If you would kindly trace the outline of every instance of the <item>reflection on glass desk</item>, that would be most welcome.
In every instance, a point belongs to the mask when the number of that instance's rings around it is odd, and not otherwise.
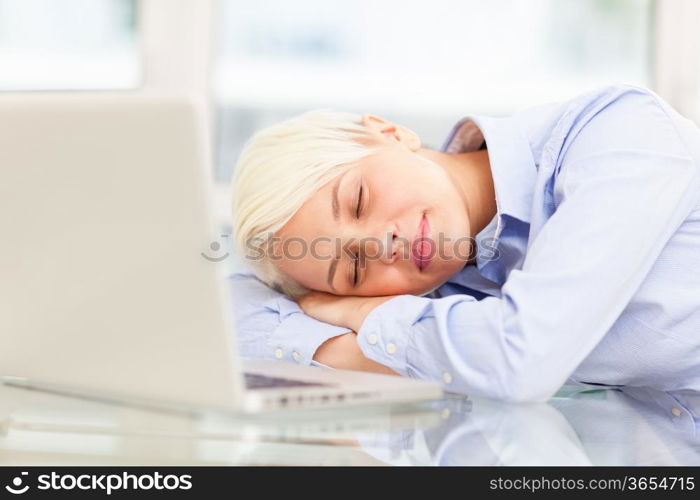
[[[0,384],[0,465],[415,465],[700,465],[700,438],[697,415],[684,406],[667,407],[668,394],[566,385],[546,404],[510,404],[455,395],[431,402],[316,411],[300,411],[250,416],[219,414],[186,415],[111,404]]]

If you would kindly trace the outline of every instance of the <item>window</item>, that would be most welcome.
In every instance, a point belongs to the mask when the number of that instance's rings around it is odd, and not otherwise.
[[[136,33],[137,1],[132,0],[0,0],[0,90],[107,89],[135,88],[140,82],[140,68]]]
[[[307,110],[320,107],[381,114],[416,130],[429,147],[439,148],[453,123],[466,112],[506,113],[534,104],[569,97],[594,86],[618,80],[650,85],[653,2],[649,0],[436,0],[410,5],[400,0],[297,0],[291,3],[283,0],[224,0],[220,5],[218,52],[213,84],[218,110],[218,154],[215,179],[226,183],[245,140],[259,128]]]

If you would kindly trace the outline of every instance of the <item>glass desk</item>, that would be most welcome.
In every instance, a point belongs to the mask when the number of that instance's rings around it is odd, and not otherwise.
[[[422,403],[350,408],[339,410],[301,411],[253,416],[214,414],[192,416],[117,405],[0,384],[0,465],[700,465],[700,436],[694,414],[686,410],[670,412],[657,398],[616,390],[565,385],[547,404],[510,404],[449,394],[440,400]]]

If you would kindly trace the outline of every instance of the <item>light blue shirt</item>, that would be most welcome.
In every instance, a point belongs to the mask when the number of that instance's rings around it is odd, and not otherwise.
[[[486,142],[496,193],[497,215],[478,236],[477,260],[427,296],[402,295],[386,302],[370,313],[356,336],[364,355],[408,377],[441,381],[445,390],[511,401],[544,401],[566,383],[642,387],[674,392],[666,404],[670,413],[689,412],[698,419],[700,380],[700,130],[652,92],[640,87],[619,84],[591,91],[568,101],[544,104],[504,117],[469,115],[456,124],[441,150],[452,153],[475,150]],[[243,355],[311,364],[314,351],[326,339],[347,331],[306,317],[293,301],[274,292],[250,276],[235,275],[231,281]]]

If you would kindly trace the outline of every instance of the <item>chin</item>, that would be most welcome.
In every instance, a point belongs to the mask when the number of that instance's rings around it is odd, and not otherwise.
[[[452,267],[448,269],[441,269],[439,275],[437,275],[428,283],[421,287],[420,296],[431,292],[438,288],[450,279],[451,277],[460,272],[463,267],[463,263],[461,265]]]
[[[438,288],[448,280],[451,275],[441,278],[435,278],[431,279],[426,282],[421,284],[415,289],[411,293],[415,295],[424,295],[431,292],[437,288]]]

